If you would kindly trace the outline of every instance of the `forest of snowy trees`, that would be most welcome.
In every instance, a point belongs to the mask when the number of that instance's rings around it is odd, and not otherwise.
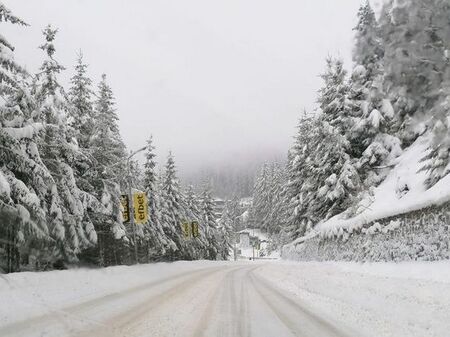
[[[235,221],[242,214],[237,197],[227,201],[219,219],[209,183],[201,187],[181,184],[178,178],[174,156],[169,154],[163,170],[158,170],[150,131],[143,168],[133,157],[120,136],[113,92],[104,74],[96,86],[88,76],[87,65],[80,50],[68,89],[59,82],[60,73],[69,71],[58,62],[54,42],[58,31],[50,26],[43,29],[43,41],[35,43],[42,51],[42,66],[33,75],[14,60],[14,46],[0,34],[0,233],[0,272],[61,268],[71,263],[104,266],[137,262],[133,255],[137,250],[138,262],[185,259],[227,259],[234,230],[240,226],[259,227],[269,232],[275,244],[280,245],[305,235],[318,224],[338,214],[350,217],[356,214],[359,201],[371,195],[395,165],[395,160],[421,136],[428,135],[429,146],[421,161],[421,171],[427,173],[426,188],[431,188],[450,172],[450,5],[447,0],[386,0],[380,12],[376,14],[368,2],[361,6],[356,27],[352,67],[349,73],[340,58],[328,57],[322,74],[323,84],[317,94],[317,111],[301,113],[296,134],[285,163],[264,164],[255,180],[252,206],[247,210],[245,223],[238,226]],[[122,219],[121,195],[127,194],[130,179],[133,191],[144,191],[148,197],[149,221],[134,229]],[[225,195],[245,196],[254,177],[231,177],[218,173],[212,178],[213,187]],[[0,24],[27,25],[0,2]],[[181,225],[187,221],[197,221],[200,229],[198,237],[185,238]]]
[[[352,72],[347,73],[341,60],[331,57],[326,60],[325,69],[321,76],[324,83],[317,96],[318,112],[301,114],[294,143],[288,152],[286,164],[265,164],[256,180],[251,214],[254,223],[272,234],[274,239],[282,244],[305,235],[319,223],[341,213],[348,217],[354,216],[359,200],[373,193],[373,189],[381,183],[395,164],[395,160],[420,136],[428,135],[429,148],[421,160],[421,171],[426,173],[425,187],[430,188],[450,172],[450,23],[450,4],[447,0],[399,1],[386,1],[381,11],[376,15],[368,2],[361,6],[355,31]]]
[[[58,31],[49,25],[43,31],[43,40],[39,47],[42,51],[42,64],[37,74],[32,74],[14,60],[14,47],[5,37],[0,36],[0,147],[0,272],[59,268],[75,263],[103,266],[136,262],[132,252],[136,246],[139,262],[162,260],[227,258],[230,245],[230,225],[227,219],[218,220],[208,185],[199,197],[192,186],[183,191],[178,180],[173,154],[169,154],[164,170],[158,173],[152,138],[148,139],[144,168],[132,159],[120,135],[113,92],[104,74],[95,89],[87,73],[87,66],[80,51],[71,79],[70,88],[64,88],[59,81],[60,72],[67,71],[58,61],[54,43]],[[123,222],[120,198],[128,190],[128,176],[132,177],[132,188],[136,191],[145,191],[148,197],[149,221],[145,224],[136,226],[136,241],[132,234],[133,228]],[[25,22],[0,3],[0,23],[27,26]],[[200,236],[187,238],[182,234],[181,225],[183,221],[198,221]]]

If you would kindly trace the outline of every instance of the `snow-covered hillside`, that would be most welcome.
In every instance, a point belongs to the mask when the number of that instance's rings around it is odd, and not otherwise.
[[[319,235],[327,237],[338,235],[342,228],[351,233],[354,230],[359,229],[364,225],[377,220],[422,209],[432,205],[440,205],[446,202],[450,201],[450,175],[445,177],[435,185],[428,189],[424,186],[427,176],[426,172],[420,170],[422,165],[421,160],[427,152],[429,144],[429,137],[424,136],[420,138],[412,145],[399,157],[395,161],[395,166],[389,173],[386,178],[379,186],[374,189],[373,194],[366,196],[357,206],[356,215],[349,218],[347,212],[342,213],[318,225],[310,235]]]

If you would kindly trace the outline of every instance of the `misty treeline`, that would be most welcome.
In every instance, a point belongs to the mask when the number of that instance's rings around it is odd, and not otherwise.
[[[421,170],[427,173],[426,188],[430,188],[450,172],[450,111],[450,2],[446,0],[400,1],[387,1],[377,17],[368,2],[360,7],[356,28],[352,71],[347,73],[341,60],[329,57],[326,61],[326,68],[321,76],[324,83],[317,96],[318,112],[301,114],[295,141],[288,153],[286,165],[272,164],[265,165],[256,180],[253,207],[251,211],[251,222],[267,230],[282,243],[305,235],[320,222],[340,213],[350,217],[359,211],[357,207],[358,201],[372,194],[374,188],[382,182],[391,168],[395,165],[395,159],[420,136],[429,139],[429,149],[421,159],[422,165]]]
[[[250,196],[253,191],[255,177],[258,173],[260,167],[264,162],[264,160],[255,161],[255,163],[247,162],[244,167],[240,167],[221,165],[214,167],[205,168],[185,175],[183,180],[192,184],[195,186],[201,186],[204,181],[208,181],[215,196],[225,199],[232,199],[236,197],[244,198]]]
[[[14,60],[14,46],[0,35],[0,93],[2,100],[0,104],[0,272],[57,268],[76,263],[104,266],[136,262],[132,253],[137,244],[139,262],[161,260],[227,258],[230,244],[231,221],[226,212],[218,220],[213,198],[208,187],[198,196],[192,186],[182,189],[176,175],[174,158],[170,153],[163,172],[157,172],[151,136],[148,141],[145,164],[142,169],[130,156],[119,133],[113,93],[104,74],[95,90],[91,80],[87,75],[87,67],[80,52],[68,90],[58,80],[59,75],[66,69],[56,61],[54,41],[58,31],[49,26],[43,30],[43,41],[39,47],[42,51],[43,62],[37,74],[31,74]],[[137,234],[134,242],[131,227],[123,223],[120,199],[121,194],[127,194],[129,172],[132,179],[132,189],[147,192],[149,203],[149,222],[136,226]],[[199,222],[200,236],[186,240],[181,230],[181,222],[194,220]],[[0,22],[22,26],[28,25],[0,3]]]

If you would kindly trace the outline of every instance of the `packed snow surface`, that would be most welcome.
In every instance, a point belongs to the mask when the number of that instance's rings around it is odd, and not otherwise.
[[[162,263],[129,267],[114,267],[98,270],[85,269],[35,273],[20,273],[4,275],[0,278],[0,336],[97,336],[278,336],[330,336],[379,337],[388,336],[403,337],[446,336],[450,330],[450,262],[426,263],[377,264],[270,262],[197,262]]]

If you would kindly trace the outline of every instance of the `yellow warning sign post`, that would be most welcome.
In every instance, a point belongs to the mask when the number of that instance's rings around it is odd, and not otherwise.
[[[189,222],[185,221],[181,224],[182,230],[182,232],[185,239],[189,239],[191,235],[191,227]]]
[[[123,223],[129,223],[130,221],[130,217],[129,200],[128,195],[121,195],[120,202],[121,200],[122,210]]]
[[[146,193],[142,193],[138,192],[140,193],[134,193],[133,196],[134,215],[134,219],[136,224],[143,224],[147,222],[148,220],[148,203]]]
[[[199,225],[197,221],[192,221],[191,224],[192,235],[195,239],[196,238],[200,236],[199,229]]]

